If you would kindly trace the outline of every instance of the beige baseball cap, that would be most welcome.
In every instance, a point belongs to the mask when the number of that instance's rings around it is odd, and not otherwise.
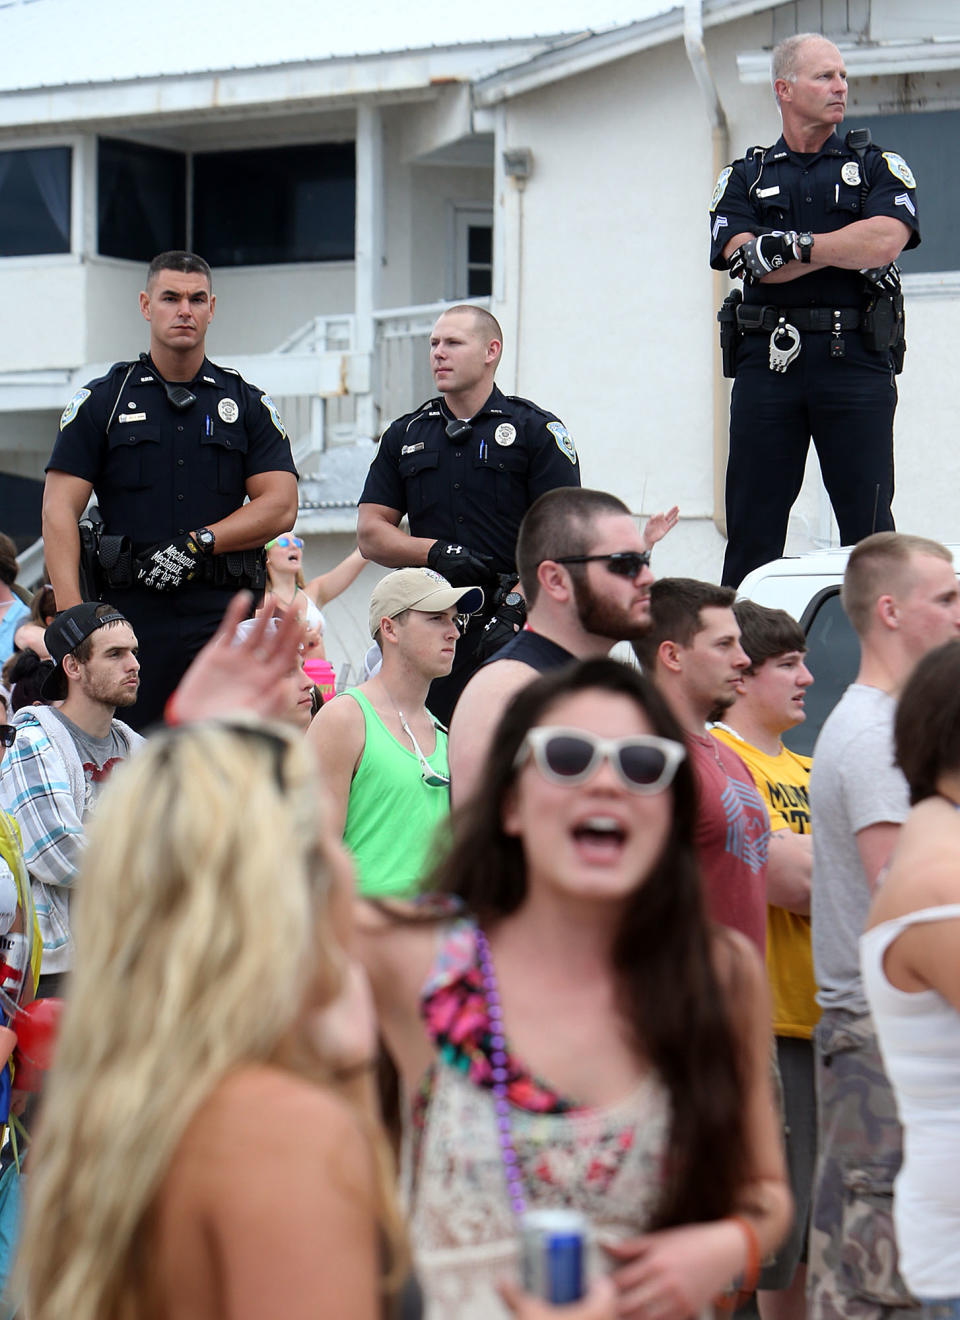
[[[409,609],[427,612],[442,611],[456,605],[461,614],[474,614],[483,607],[484,595],[480,586],[454,588],[442,575],[427,567],[408,567],[393,571],[380,580],[372,592],[369,611],[369,624],[371,635],[375,636],[384,617],[393,618]]]

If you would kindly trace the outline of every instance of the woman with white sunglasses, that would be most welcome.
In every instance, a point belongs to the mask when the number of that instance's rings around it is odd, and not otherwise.
[[[717,1296],[755,1283],[760,1261],[776,1247],[789,1224],[789,1200],[769,1079],[770,1020],[764,973],[757,955],[739,935],[706,924],[692,845],[696,795],[679,728],[654,689],[635,671],[609,660],[594,660],[545,676],[517,694],[497,729],[478,796],[455,818],[454,844],[434,876],[434,888],[446,897],[442,916],[431,921],[402,920],[381,906],[361,913],[361,952],[371,977],[384,1040],[399,1070],[403,1100],[403,1164],[412,1244],[431,1319],[489,1320],[506,1314],[497,1281],[515,1273],[521,1227],[526,1211],[567,1205],[582,1212],[590,1225],[594,1261],[613,1271],[620,1317],[681,1320],[706,1314]]]
[[[304,652],[307,659],[326,659],[323,639],[325,623],[321,607],[348,589],[363,570],[367,562],[356,548],[344,559],[327,572],[305,581],[302,568],[303,539],[291,532],[272,539],[266,546],[266,562],[267,584],[262,608],[268,611],[273,607],[282,615],[294,610],[305,626]]]

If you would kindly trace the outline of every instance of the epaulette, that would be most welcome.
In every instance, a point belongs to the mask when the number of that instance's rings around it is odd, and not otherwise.
[[[556,415],[535,402],[520,396],[506,396],[505,394],[504,398],[511,402],[520,404],[543,416],[553,419]]]

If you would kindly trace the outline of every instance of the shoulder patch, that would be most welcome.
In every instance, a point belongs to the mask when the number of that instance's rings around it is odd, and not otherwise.
[[[907,187],[912,189],[916,187],[916,180],[906,161],[899,154],[891,152],[883,152],[883,157],[891,173]]]
[[[559,422],[547,422],[547,428],[554,436],[557,446],[574,466],[577,461],[577,454],[573,440],[565,426]]]
[[[270,416],[272,423],[282,436],[286,436],[286,432],[277,408],[269,395],[265,394],[261,396],[260,401],[267,410]]]
[[[710,201],[709,211],[713,213],[724,195],[729,179],[732,173],[732,166],[727,166],[720,172]]]
[[[81,388],[75,393],[62,412],[59,423],[59,428],[61,432],[74,420],[81,406],[91,396],[91,391],[87,388]]]

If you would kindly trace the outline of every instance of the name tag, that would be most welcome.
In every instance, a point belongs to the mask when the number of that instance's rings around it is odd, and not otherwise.
[[[120,413],[117,419],[119,423],[126,423],[142,421],[146,420],[147,416],[145,412],[138,412],[136,413]]]
[[[764,198],[779,195],[780,191],[779,185],[773,186],[756,190],[756,196],[760,198]]]
[[[419,442],[414,444],[401,446],[401,456],[413,453],[424,449],[424,442]]]

